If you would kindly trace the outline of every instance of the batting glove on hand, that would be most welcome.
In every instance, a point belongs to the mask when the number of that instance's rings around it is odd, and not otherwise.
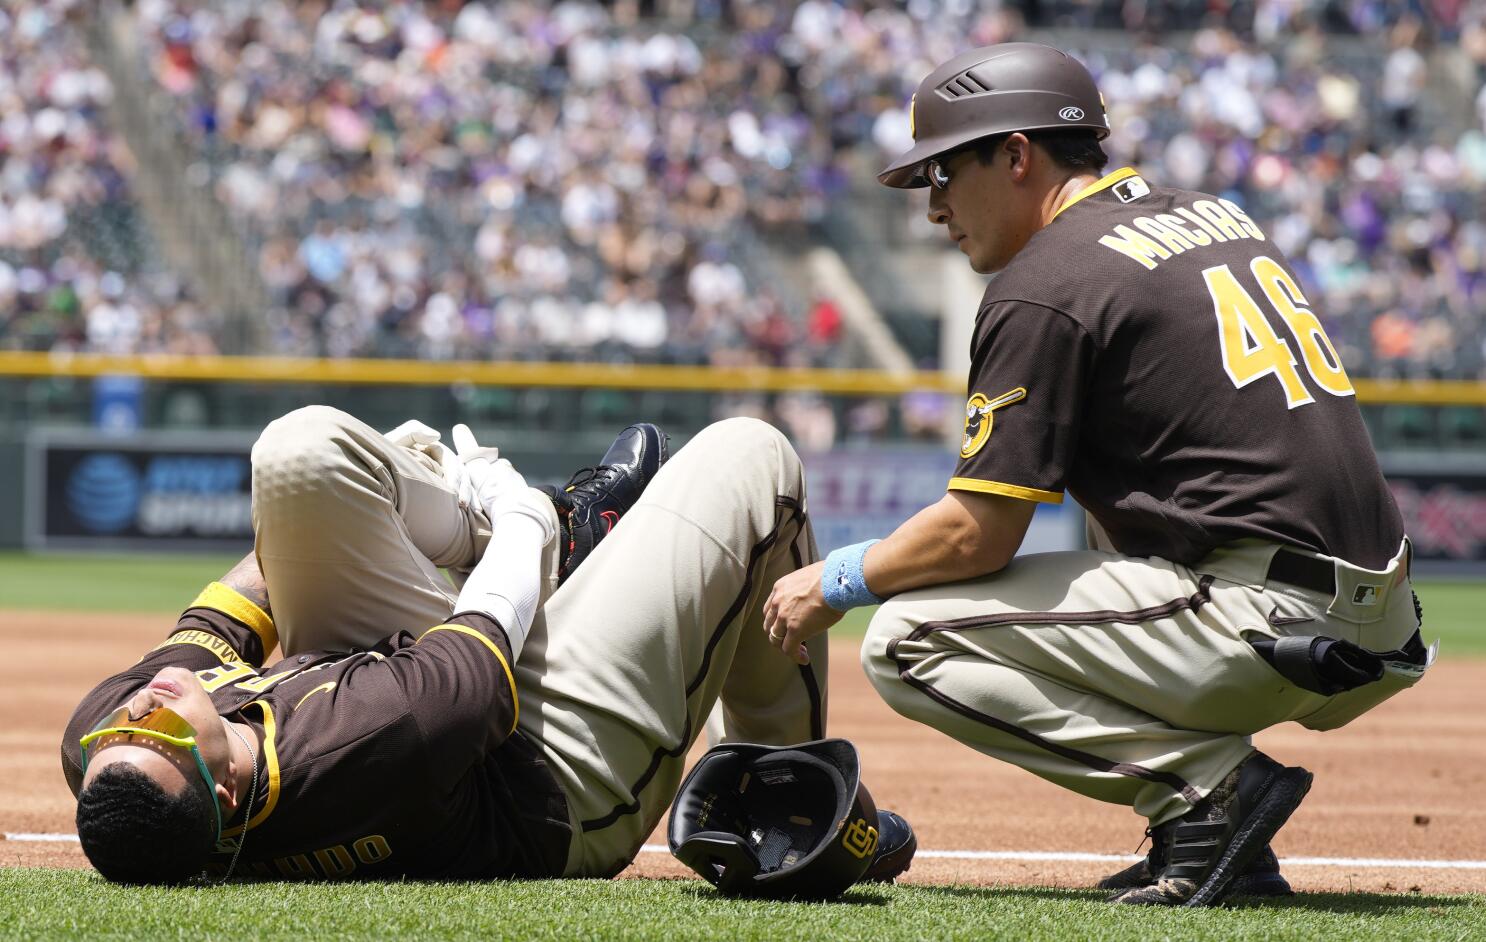
[[[459,424],[454,426],[452,433],[456,455],[463,464],[476,496],[492,524],[502,514],[512,512],[522,513],[539,521],[550,538],[555,516],[551,501],[545,494],[528,486],[524,478],[507,459],[500,458],[498,448],[480,446],[468,426]]]
[[[448,486],[455,491],[462,505],[467,506],[477,503],[477,497],[465,464],[457,455],[441,442],[441,436],[438,431],[415,419],[410,419],[383,435],[394,445],[426,453],[439,464],[442,476]]]

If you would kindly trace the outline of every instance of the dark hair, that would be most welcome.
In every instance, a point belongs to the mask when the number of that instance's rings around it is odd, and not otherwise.
[[[1101,173],[1109,161],[1094,131],[1086,129],[1022,131],[1031,142],[1043,148],[1057,165],[1065,169]],[[981,163],[990,163],[1004,142],[1009,137],[1009,133],[981,139],[973,144]]]
[[[136,767],[120,761],[104,769],[78,794],[76,825],[82,849],[97,871],[109,881],[127,884],[179,884],[200,875],[216,840],[217,826],[212,804],[204,781],[191,781],[179,795],[169,795],[160,785]]]

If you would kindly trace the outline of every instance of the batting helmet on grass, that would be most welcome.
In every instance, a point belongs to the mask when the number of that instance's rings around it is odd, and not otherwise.
[[[870,794],[861,783],[856,748],[844,739],[827,739],[783,748],[739,743],[718,746],[708,752],[688,774],[673,805],[668,830],[670,852],[718,888],[724,895],[784,899],[827,899],[836,897],[862,878],[873,861],[879,839],[878,814]]]

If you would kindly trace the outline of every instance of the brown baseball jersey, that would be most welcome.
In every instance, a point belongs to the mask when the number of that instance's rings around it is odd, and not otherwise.
[[[256,605],[221,584],[212,584],[181,617],[173,633],[134,666],[105,680],[83,700],[68,725],[62,745],[63,769],[75,794],[82,777],[78,740],[103,716],[129,699],[162,668],[176,666],[195,671],[223,717],[246,722],[257,732],[260,774],[238,872],[281,878],[470,878],[555,876],[563,872],[571,836],[565,799],[536,747],[515,729],[518,708],[509,643],[499,623],[481,613],[460,613],[416,638],[404,631],[363,652],[306,652],[261,669],[265,654],[277,643],[271,619]],[[229,823],[212,857],[215,870],[224,867],[244,835],[241,820]]]
[[[1060,502],[1065,489],[1100,523],[1119,552],[1192,564],[1220,545],[1249,536],[1306,548],[1374,569],[1385,567],[1403,539],[1402,521],[1380,471],[1342,362],[1327,338],[1316,309],[1278,249],[1238,204],[1202,193],[1153,187],[1129,167],[1104,177],[1069,201],[990,284],[977,316],[961,458],[949,488]]]

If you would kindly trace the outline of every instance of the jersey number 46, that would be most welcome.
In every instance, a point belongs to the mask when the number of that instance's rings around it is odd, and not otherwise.
[[[1301,378],[1290,345],[1276,333],[1256,302],[1226,264],[1206,269],[1202,273],[1214,304],[1224,370],[1238,389],[1272,374],[1282,385],[1289,410],[1316,401]],[[1355,395],[1340,359],[1300,289],[1280,264],[1262,255],[1251,262],[1250,269],[1261,290],[1294,337],[1311,380],[1326,393],[1337,396]]]

